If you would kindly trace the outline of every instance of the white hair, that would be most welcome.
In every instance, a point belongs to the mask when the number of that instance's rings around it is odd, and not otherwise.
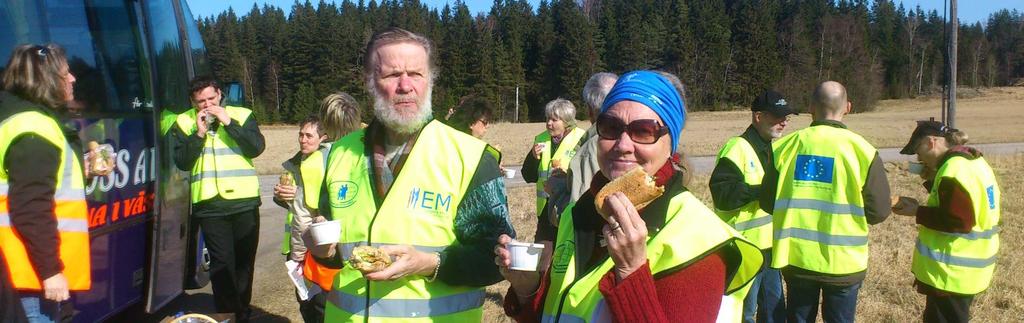
[[[416,99],[418,110],[412,115],[402,115],[394,106],[394,101],[389,101],[377,90],[376,86],[371,86],[371,92],[374,96],[373,104],[375,117],[389,129],[400,134],[412,134],[422,129],[433,117],[432,108],[432,84],[428,84],[426,91],[423,96]],[[404,98],[404,95],[395,98],[395,102]]]
[[[549,118],[556,118],[564,122],[567,128],[575,127],[576,123],[575,113],[576,114],[575,107],[572,102],[562,98],[558,98],[547,103],[545,107],[545,115]]]

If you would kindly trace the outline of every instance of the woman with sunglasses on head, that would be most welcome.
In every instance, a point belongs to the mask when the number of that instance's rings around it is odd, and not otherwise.
[[[59,322],[59,303],[69,299],[71,291],[84,291],[90,288],[89,242],[82,162],[65,135],[70,132],[62,126],[57,115],[73,97],[74,76],[70,72],[64,50],[56,44],[41,45],[21,45],[15,48],[3,72],[2,79],[3,90],[0,94],[0,144],[0,196],[8,213],[0,224],[0,245],[24,310],[30,322]]]
[[[634,71],[622,76],[609,93],[596,120],[600,172],[595,175],[590,189],[561,215],[554,248],[548,248],[537,271],[510,270],[509,236],[502,235],[495,249],[495,262],[511,285],[505,300],[506,314],[521,322],[549,321],[626,322],[712,322],[717,319],[724,295],[744,287],[759,270],[762,260],[759,250],[722,221],[684,187],[681,173],[673,167],[669,157],[675,152],[685,120],[685,108],[680,92],[667,77],[648,71]],[[664,187],[665,193],[639,210],[622,192],[612,193],[603,202],[603,213],[609,215],[607,221],[599,214],[595,204],[595,194],[611,181],[638,167],[653,177],[656,185]]]
[[[938,121],[919,121],[908,143],[899,153],[916,156],[926,169],[920,173],[926,178],[925,187],[930,191],[924,206],[911,197],[900,197],[893,207],[893,213],[915,217],[918,233],[912,260],[912,270],[918,292],[926,296],[923,322],[968,322],[970,318],[970,307],[975,296],[988,288],[992,280],[999,247],[999,231],[1001,194],[993,171],[978,149],[966,146],[967,135]]]
[[[527,183],[536,183],[536,202],[537,228],[534,241],[552,241],[557,230],[551,222],[547,213],[548,189],[545,184],[553,172],[565,172],[581,141],[585,136],[586,131],[577,127],[575,118],[576,112],[575,107],[570,101],[560,98],[548,102],[545,107],[546,125],[547,130],[535,136],[533,148],[527,153],[521,170],[522,176]]]

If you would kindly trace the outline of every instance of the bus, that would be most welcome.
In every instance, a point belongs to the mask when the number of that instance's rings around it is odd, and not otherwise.
[[[71,311],[74,322],[94,322],[106,319],[133,306],[152,313],[182,294],[185,288],[200,288],[208,282],[207,265],[196,225],[189,222],[189,174],[174,167],[164,136],[177,114],[190,109],[188,83],[193,76],[211,73],[204,45],[195,21],[185,0],[0,0],[0,59],[6,62],[15,45],[55,43],[66,48],[71,72],[76,76],[75,101],[69,103],[63,121],[77,132],[82,148],[92,141],[113,146],[116,166],[111,174],[89,180],[87,190],[90,255],[92,286],[88,292],[72,292]]]

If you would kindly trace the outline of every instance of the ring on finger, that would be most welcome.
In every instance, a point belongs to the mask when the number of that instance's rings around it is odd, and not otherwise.
[[[609,230],[612,231],[620,230],[621,229],[621,225],[617,222],[614,222],[610,224]]]

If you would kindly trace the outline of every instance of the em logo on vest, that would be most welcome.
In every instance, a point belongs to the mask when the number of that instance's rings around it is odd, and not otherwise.
[[[413,187],[410,192],[407,204],[407,208],[411,210],[427,211],[427,212],[436,214],[449,212],[452,204],[452,194],[450,193],[434,192],[421,189],[418,187]]]
[[[340,181],[338,182],[333,182],[329,184],[329,188],[330,196],[329,200],[332,207],[339,208],[346,208],[351,206],[355,203],[358,193],[359,187],[356,183],[349,181]]]
[[[795,162],[796,166],[793,176],[796,181],[818,182],[820,183],[833,184],[834,163],[834,158],[814,155],[798,155]]]

